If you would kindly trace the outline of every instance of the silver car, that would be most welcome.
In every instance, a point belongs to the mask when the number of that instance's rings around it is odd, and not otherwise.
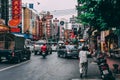
[[[57,50],[58,57],[62,57],[66,58],[69,57],[73,57],[78,58],[79,53],[77,48],[76,45],[63,45],[65,46],[60,46]]]

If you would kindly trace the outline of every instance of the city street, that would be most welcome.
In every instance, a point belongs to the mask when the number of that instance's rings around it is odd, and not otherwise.
[[[70,59],[58,58],[56,52],[52,52],[54,53],[50,55],[45,59],[43,59],[42,56],[36,55],[37,56],[33,55],[32,56],[30,61],[25,61],[21,63],[17,64],[9,64],[8,62],[4,62],[0,63],[0,80],[75,80],[80,79],[79,77],[79,73],[78,60],[76,59]],[[92,79],[99,80],[100,75],[99,74],[98,69],[96,67],[97,65],[92,63],[91,60],[92,59],[89,59],[90,61],[88,75],[87,80]]]
[[[120,0],[0,0],[0,80],[120,80]],[[87,64],[88,61],[88,65]],[[88,66],[88,70],[87,69]]]

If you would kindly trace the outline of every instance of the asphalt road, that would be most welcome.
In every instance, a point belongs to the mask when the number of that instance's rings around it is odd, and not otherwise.
[[[75,80],[79,79],[79,73],[78,60],[76,59],[70,59],[58,58],[56,53],[54,52],[53,54],[49,55],[48,55],[46,59],[43,59],[42,56],[36,55],[37,56],[33,55],[31,56],[31,60],[22,62],[23,63],[15,64],[10,64],[6,62],[4,62],[0,63],[0,80]],[[87,80],[90,79],[94,79],[98,80],[99,78],[98,69],[96,68],[96,64],[92,64],[90,58],[90,63],[89,68]]]

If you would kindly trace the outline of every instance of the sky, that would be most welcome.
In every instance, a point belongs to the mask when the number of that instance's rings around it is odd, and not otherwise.
[[[78,0],[22,0],[22,3],[29,4],[29,3],[33,3],[34,5],[34,9],[38,11],[39,12],[46,11],[50,11],[51,14],[53,14],[54,18],[64,18],[68,19],[68,18],[73,16],[71,15],[76,15],[77,13],[76,9],[77,1]],[[41,4],[38,4],[39,3]]]

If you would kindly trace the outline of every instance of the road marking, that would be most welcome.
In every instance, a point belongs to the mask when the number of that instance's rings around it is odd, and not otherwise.
[[[18,64],[11,66],[1,69],[0,68],[0,72],[13,68],[21,65],[26,63],[30,61],[29,59],[28,61],[22,62]]]

